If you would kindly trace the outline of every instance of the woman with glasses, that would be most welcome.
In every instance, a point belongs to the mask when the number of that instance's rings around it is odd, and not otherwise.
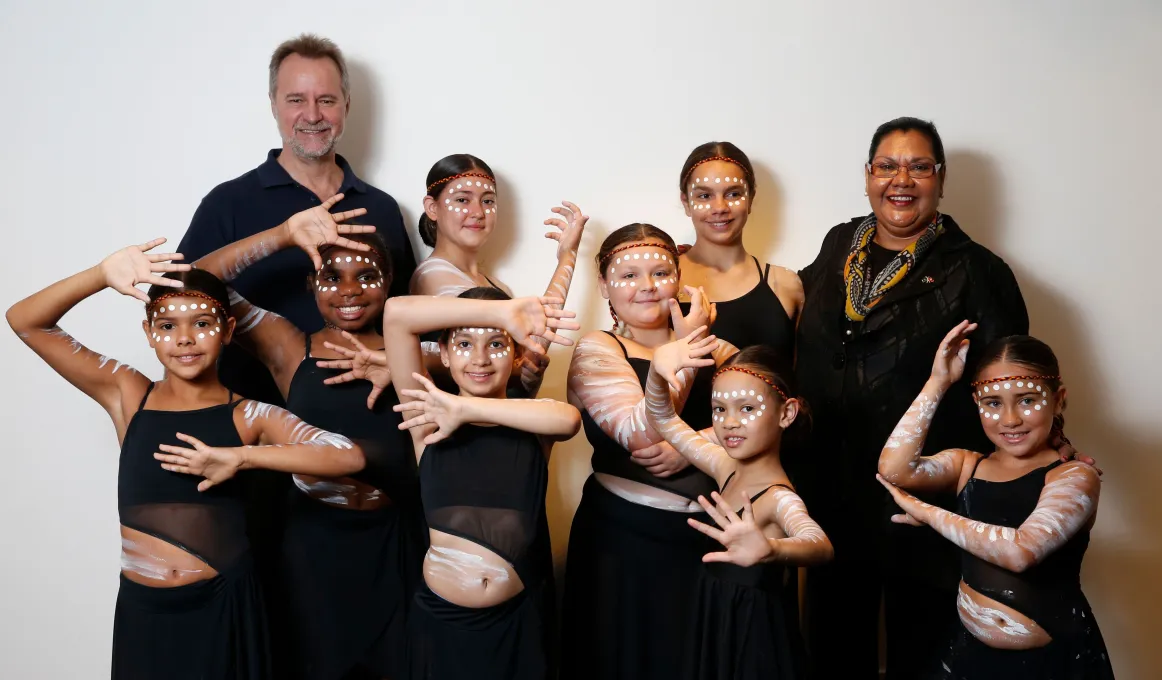
[[[912,678],[936,662],[955,622],[958,566],[955,548],[933,532],[890,523],[891,500],[875,477],[880,449],[927,379],[933,356],[948,330],[965,318],[978,324],[968,356],[968,375],[972,375],[979,350],[1001,336],[1028,333],[1028,315],[1013,272],[999,257],[971,239],[950,216],[939,211],[947,170],[942,140],[933,124],[914,118],[899,118],[879,126],[872,138],[865,168],[865,186],[872,213],[831,228],[815,261],[800,273],[806,299],[797,330],[797,376],[804,397],[814,408],[814,427],[806,450],[788,460],[805,501],[835,547],[835,561],[808,570],[805,616],[806,630],[816,677],[856,680],[878,678],[878,631],[882,598],[887,640],[887,678]],[[923,453],[987,446],[968,384],[960,381],[950,387],[939,414],[923,414],[932,423]],[[954,507],[952,495],[925,499],[946,508]]]

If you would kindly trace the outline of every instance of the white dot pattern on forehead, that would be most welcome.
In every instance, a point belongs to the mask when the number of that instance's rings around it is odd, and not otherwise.
[[[183,312],[187,311],[187,305],[183,304],[179,306],[179,310]]]
[[[456,187],[456,189],[461,189],[463,185],[461,184],[457,184]]]
[[[211,313],[215,313],[216,315],[216,308],[211,308]]]
[[[171,311],[176,311],[175,305],[172,305],[172,304],[168,306],[168,310]]]
[[[1005,383],[1004,384],[1004,389],[1006,390],[1010,390],[1012,386],[1011,385],[1011,384],[1007,382]]]
[[[203,303],[200,304],[200,309],[207,309],[207,304]]]
[[[1015,385],[1019,388],[1023,388],[1024,386],[1024,382],[1022,381],[1018,381]]]

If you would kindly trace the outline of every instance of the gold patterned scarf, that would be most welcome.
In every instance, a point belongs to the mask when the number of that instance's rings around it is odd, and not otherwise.
[[[852,245],[844,267],[846,295],[845,314],[851,321],[862,321],[888,290],[901,281],[943,232],[943,216],[939,212],[918,239],[902,250],[872,279],[866,263],[870,244],[875,237],[877,220],[874,214],[869,216],[855,230]]]

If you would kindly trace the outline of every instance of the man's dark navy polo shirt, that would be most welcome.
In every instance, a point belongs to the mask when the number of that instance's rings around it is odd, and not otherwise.
[[[178,249],[189,263],[226,245],[278,225],[294,214],[320,204],[320,199],[293,179],[277,161],[281,149],[273,149],[263,164],[241,176],[217,186],[202,200]],[[307,255],[298,249],[287,249],[262,260],[245,271],[230,285],[252,303],[283,316],[308,334],[324,326],[307,279],[314,269]],[[373,225],[391,250],[393,274],[389,295],[405,295],[416,263],[397,202],[391,196],[359,179],[343,157],[335,157],[344,174],[340,190],[346,197],[332,209],[336,211],[366,208],[367,214],[351,222]],[[258,362],[231,346],[224,354],[220,371],[224,384],[243,396],[279,404],[282,400],[268,374]]]

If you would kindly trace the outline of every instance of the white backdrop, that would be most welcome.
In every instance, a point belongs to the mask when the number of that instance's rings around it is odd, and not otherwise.
[[[0,302],[4,307],[51,281],[93,264],[116,248],[164,234],[176,245],[204,193],[254,166],[279,142],[266,97],[266,63],[276,43],[308,29],[336,39],[351,61],[354,103],[342,150],[364,177],[400,200],[413,236],[428,167],[445,154],[465,151],[484,157],[499,174],[504,216],[488,251],[489,268],[520,293],[541,292],[551,271],[554,246],[540,236],[548,208],[563,198],[578,202],[592,217],[581,257],[586,265],[604,234],[630,221],[650,221],[689,243],[693,232],[677,201],[677,173],[691,147],[714,138],[734,141],[756,161],[759,193],[745,239],[758,256],[798,269],[812,260],[828,227],[869,210],[862,194],[861,165],[875,125],[902,114],[933,118],[943,133],[949,158],[945,211],[1013,266],[1029,306],[1034,331],[1058,350],[1070,391],[1069,433],[1106,470],[1102,509],[1082,576],[1121,678],[1161,678],[1162,518],[1159,408],[1157,260],[1162,244],[1153,216],[1162,150],[1162,6],[1157,1],[932,3],[636,2],[517,3],[513,1],[367,4],[302,2],[98,3],[0,0],[0,71],[4,126],[0,170],[7,234]],[[104,412],[47,369],[10,334],[0,334],[2,355],[10,362],[3,394],[4,487],[0,497],[0,676],[14,678],[107,678],[118,561],[115,438]],[[88,345],[161,377],[137,326],[141,306],[105,292],[67,317],[62,325]],[[558,560],[563,559],[570,519],[588,468],[588,448],[580,436],[554,454],[550,509]],[[580,266],[570,301],[587,330],[609,323],[589,266]],[[545,393],[562,398],[568,352],[555,351]]]

